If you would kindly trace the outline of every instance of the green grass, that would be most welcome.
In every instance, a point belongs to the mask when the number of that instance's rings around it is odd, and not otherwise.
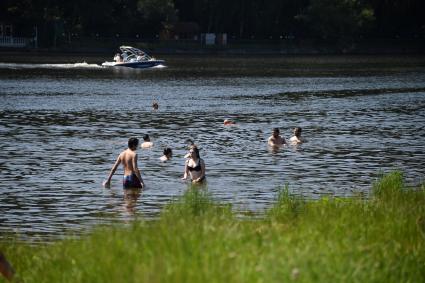
[[[215,203],[204,189],[191,189],[179,200],[167,206],[156,221],[137,221],[130,227],[100,227],[89,235],[77,240],[64,240],[49,244],[33,246],[21,243],[0,244],[1,249],[17,271],[16,277],[23,282],[293,282],[425,282],[425,187],[407,188],[403,185],[401,173],[395,172],[384,176],[373,184],[370,197],[366,199],[360,197],[344,198],[325,197],[319,200],[307,200],[291,195],[287,188],[282,189],[275,204],[262,219],[254,218],[238,219],[232,211],[231,206]]]

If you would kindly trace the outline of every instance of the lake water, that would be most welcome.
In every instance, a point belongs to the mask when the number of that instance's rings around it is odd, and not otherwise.
[[[275,201],[277,191],[287,183],[292,192],[314,199],[322,195],[348,196],[359,193],[367,195],[379,172],[400,169],[405,173],[406,183],[414,185],[423,182],[425,163],[425,67],[422,63],[406,69],[403,62],[383,67],[364,62],[357,66],[353,58],[350,65],[318,65],[314,58],[303,59],[288,66],[277,64],[273,58],[243,59],[220,58],[220,60],[184,57],[167,60],[168,67],[146,70],[126,70],[104,69],[95,64],[44,64],[0,63],[0,238],[14,232],[34,241],[60,237],[66,233],[86,231],[100,223],[127,222],[138,216],[149,218],[157,216],[163,206],[184,193],[189,185],[181,180],[188,138],[199,146],[207,168],[207,189],[216,200],[234,204],[235,210],[261,213]],[[126,148],[128,137],[141,137],[148,133],[155,145],[151,150],[138,149],[139,165],[147,188],[138,195],[125,195],[121,185],[122,169],[117,170],[109,190],[101,186],[118,154]],[[276,151],[269,149],[266,143],[273,127],[279,127],[283,136],[289,139],[295,126],[301,126],[307,143],[297,147],[288,146]],[[170,162],[159,163],[163,147],[172,147],[174,156]],[[224,126],[222,121],[230,117],[238,123],[234,126]],[[159,101],[159,111],[153,111],[151,105],[153,100]],[[313,67],[309,66],[309,60],[314,61]]]

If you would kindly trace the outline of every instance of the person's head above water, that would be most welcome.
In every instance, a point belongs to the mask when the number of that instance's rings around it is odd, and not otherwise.
[[[153,101],[152,106],[153,109],[156,110],[159,108],[159,105],[157,101]]]
[[[273,129],[272,133],[274,137],[278,137],[280,133],[280,132],[279,128],[273,128]]]
[[[150,140],[150,138],[148,134],[146,134],[143,136],[143,140],[146,142],[149,142]]]
[[[301,136],[302,129],[299,127],[295,127],[294,130],[294,135],[298,137]]]
[[[167,147],[168,148],[166,148],[163,150],[163,154],[168,157],[171,157],[172,155],[172,149]]]
[[[224,121],[224,125],[232,125],[237,124],[235,122],[230,119],[225,119]]]
[[[133,150],[137,149],[139,142],[140,141],[136,138],[134,137],[130,137],[132,138],[129,138],[128,143],[128,148]]]
[[[193,158],[200,159],[199,148],[198,150],[197,146],[192,146],[189,151],[190,156],[193,160]]]

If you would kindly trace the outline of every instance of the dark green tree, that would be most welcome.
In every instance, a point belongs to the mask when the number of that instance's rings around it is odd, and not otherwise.
[[[306,9],[304,13],[299,16],[299,19],[307,23],[313,35],[328,40],[338,40],[346,41],[351,39],[371,26],[375,19],[373,9],[363,1],[359,0],[311,0],[309,5]]]
[[[375,12],[376,20],[375,36],[380,37],[413,37],[420,36],[425,37],[425,17],[423,16],[425,9],[425,1],[417,0],[371,0],[369,1]]]
[[[177,12],[174,6],[174,2],[171,0],[137,0],[137,10],[140,15],[140,18],[144,25],[145,32],[150,35],[154,35],[158,34],[164,26],[168,23],[173,23],[177,21]]]
[[[200,27],[201,32],[225,33],[240,38],[276,38],[287,35],[294,35],[298,38],[314,37],[335,42],[349,42],[361,35],[370,38],[403,38],[419,40],[425,38],[425,18],[422,14],[425,9],[425,1],[421,0],[232,0],[119,0],[0,0],[0,22],[13,25],[15,35],[29,36],[34,33],[34,27],[37,26],[40,46],[48,47],[71,41],[72,37],[114,37],[118,34],[122,37],[133,37],[137,34],[144,38],[157,36],[165,26],[169,27],[178,21],[196,22]]]

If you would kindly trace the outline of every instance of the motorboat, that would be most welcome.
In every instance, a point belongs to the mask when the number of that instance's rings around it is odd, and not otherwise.
[[[165,61],[163,60],[158,60],[139,49],[129,46],[120,46],[121,53],[117,53],[114,58],[114,62],[106,62],[102,63],[102,66],[109,67],[120,67],[141,68],[148,68],[157,66],[164,65]]]

